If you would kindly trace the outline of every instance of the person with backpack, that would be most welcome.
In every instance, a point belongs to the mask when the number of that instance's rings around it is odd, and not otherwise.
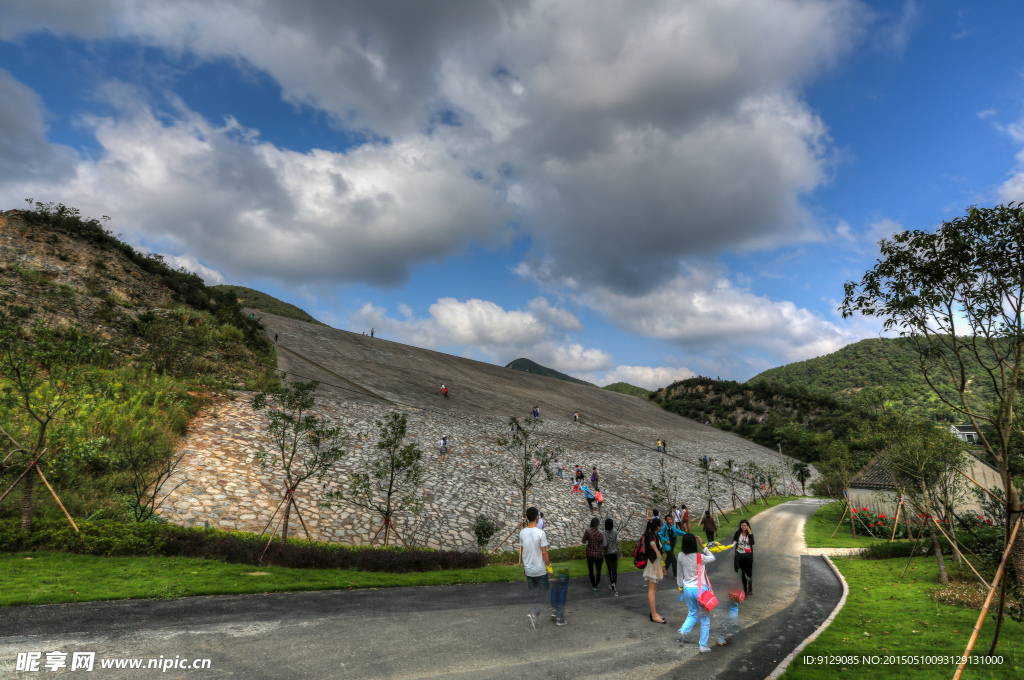
[[[583,533],[582,541],[586,546],[585,553],[588,567],[588,571],[593,591],[597,593],[599,588],[604,551],[604,534],[598,529],[599,519],[595,517],[591,519],[590,528]]]
[[[707,537],[709,543],[715,541],[715,534],[718,528],[716,523],[709,510],[706,510],[702,519],[701,524]]]
[[[700,622],[700,633],[699,644],[700,652],[710,652],[709,639],[711,620],[711,613],[700,604],[700,596],[703,591],[710,589],[707,579],[705,564],[715,561],[714,555],[705,547],[700,546],[699,538],[694,533],[685,533],[682,538],[680,553],[678,557],[679,568],[677,578],[677,584],[683,591],[682,598],[685,602],[689,613],[679,632],[685,637],[697,622]]]
[[[674,577],[677,577],[677,568],[674,554],[677,537],[677,533],[673,524],[673,517],[670,512],[666,516],[658,535],[662,543],[667,575],[667,570],[671,565]]]
[[[580,465],[575,465],[575,480],[577,484],[582,483],[584,479],[584,474],[582,470]]]
[[[588,486],[584,485],[582,488],[584,495],[590,511],[594,510],[593,504],[596,497],[593,491]]]
[[[665,570],[663,565],[662,546],[658,534],[662,524],[661,520],[653,517],[648,523],[642,539],[643,543],[644,568],[643,575],[648,585],[648,596],[650,611],[650,621],[663,624],[668,622],[656,612],[656,595],[658,584],[665,574]]]
[[[449,398],[448,389],[445,384],[441,384],[441,391],[444,399],[448,399]]]
[[[604,555],[610,583],[610,588],[614,596],[618,596],[617,587],[618,543],[618,533],[615,529],[613,519],[609,517],[605,519],[604,542]]]
[[[734,571],[741,572],[742,585],[746,595],[752,595],[752,569],[754,537],[748,520],[744,519],[739,522],[739,527],[734,534],[733,541],[735,546]]]
[[[599,480],[599,476],[597,471],[596,466],[592,467],[592,472],[590,480],[595,487],[598,485]]]

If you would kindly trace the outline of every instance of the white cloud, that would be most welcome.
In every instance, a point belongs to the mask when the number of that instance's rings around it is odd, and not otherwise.
[[[98,211],[130,222],[151,237],[200,242],[202,258],[223,271],[287,279],[360,280],[382,285],[401,282],[411,266],[458,252],[469,241],[491,239],[511,217],[532,240],[536,253],[556,260],[562,274],[633,294],[654,285],[650,270],[675,270],[677,259],[729,249],[762,247],[809,236],[814,230],[800,200],[825,182],[832,152],[826,126],[800,98],[800,88],[845,53],[867,24],[864,6],[854,0],[729,0],[683,3],[629,3],[618,0],[442,1],[428,3],[330,2],[326,0],[114,1],[84,5],[76,0],[21,0],[0,8],[0,36],[11,40],[35,29],[128,40],[202,60],[229,60],[271,75],[286,100],[327,112],[337,124],[376,140],[345,155],[320,150],[301,154],[267,144],[233,124],[217,127],[184,110],[167,122],[137,108],[93,123],[103,151],[98,161],[82,160],[71,194],[105,203]],[[438,123],[447,116],[458,118],[459,126]]]
[[[501,365],[520,357],[526,357],[557,370],[572,373],[583,373],[607,369],[612,363],[610,353],[572,342],[564,334],[565,328],[579,329],[583,328],[571,313],[554,308],[543,297],[532,300],[528,310],[506,310],[494,302],[478,299],[459,300],[443,297],[429,307],[429,317],[399,319],[389,316],[384,308],[367,303],[353,315],[352,323],[358,328],[375,328],[378,335],[422,347],[438,349],[447,348],[481,355]],[[543,310],[539,316],[535,310]]]
[[[1007,180],[998,188],[997,193],[1000,201],[1004,203],[1024,201],[1024,118],[1008,126],[999,128],[1010,136],[1013,141],[1021,145],[1021,149],[1015,156],[1017,164]]]
[[[680,380],[693,377],[697,374],[687,368],[636,366],[621,365],[603,375],[602,385],[618,382],[624,382],[651,390],[659,389]]]
[[[45,112],[39,97],[35,92],[11,76],[9,72],[0,67],[0,186],[4,183],[44,177],[62,180],[73,173],[75,159],[72,151],[68,148],[50,144],[46,138]],[[17,197],[17,205],[21,203],[20,199],[31,197],[32,193]]]
[[[739,287],[716,271],[691,267],[683,274],[665,282],[657,289],[644,295],[628,296],[602,287],[575,291],[581,302],[601,312],[611,321],[627,331],[681,345],[692,353],[735,359],[738,355],[760,352],[778,361],[792,362],[818,356],[834,351],[859,338],[850,331],[788,301],[772,300]]]
[[[888,218],[881,218],[871,223],[866,234],[867,240],[872,244],[876,244],[883,239],[890,239],[892,236],[905,230],[904,226],[898,221]]]
[[[189,255],[181,256],[163,255],[165,262],[175,268],[184,268],[199,275],[207,285],[214,285],[223,284],[226,280],[222,273],[204,265],[193,256]]]
[[[0,199],[11,201],[24,196],[60,201],[81,208],[85,214],[111,214],[117,229],[168,250],[195,252],[219,269],[238,277],[272,277],[293,282],[324,280],[345,281],[362,280],[383,286],[404,282],[413,264],[437,259],[466,247],[473,240],[487,241],[501,228],[503,211],[495,205],[495,192],[485,179],[469,177],[441,140],[425,137],[364,145],[345,154],[318,150],[299,154],[259,140],[257,133],[229,120],[219,127],[181,106],[172,120],[161,119],[124,87],[109,87],[109,99],[119,106],[119,116],[87,119],[103,151],[94,159],[80,159],[73,179],[24,177],[0,185]]]

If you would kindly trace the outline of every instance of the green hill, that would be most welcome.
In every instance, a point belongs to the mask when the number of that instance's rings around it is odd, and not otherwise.
[[[769,448],[781,446],[784,453],[812,462],[822,459],[830,441],[839,440],[848,446],[858,462],[867,462],[876,446],[867,427],[869,415],[843,400],[796,386],[773,385],[763,381],[753,385],[695,376],[651,393],[650,399],[667,410],[726,431],[732,432]]]
[[[231,292],[235,294],[242,306],[297,320],[321,325],[325,325],[297,306],[287,303],[265,293],[247,287],[222,284],[210,287],[216,290],[221,290]]]
[[[570,382],[596,387],[596,385],[543,366],[525,358],[519,358],[509,363],[504,367],[544,376],[551,377]]]
[[[919,360],[909,338],[876,338],[863,340],[821,357],[767,370],[747,381],[747,386],[763,383],[829,394],[848,401],[864,390],[885,388],[892,397],[901,400],[912,414],[948,421],[958,420],[936,395],[926,381],[919,367]],[[972,384],[976,396],[985,399],[991,398],[986,382],[981,379],[981,370],[976,365],[967,372],[978,377]],[[936,369],[933,376],[948,398],[955,398],[955,393],[949,380]]]
[[[645,399],[651,394],[652,391],[623,382],[617,382],[602,387],[602,389],[630,395]]]

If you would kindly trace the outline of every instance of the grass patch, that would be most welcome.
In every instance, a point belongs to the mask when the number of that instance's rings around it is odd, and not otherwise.
[[[902,678],[948,680],[953,674],[956,664],[931,665],[901,664],[887,666],[866,664],[810,665],[803,663],[804,656],[830,656],[851,657],[898,655],[959,656],[965,649],[979,612],[938,602],[931,593],[938,589],[937,568],[934,558],[914,558],[903,583],[896,583],[907,560],[868,561],[857,558],[835,558],[834,562],[847,580],[850,590],[846,604],[829,627],[797,657],[783,676],[783,680],[818,680],[825,677],[845,680],[872,679],[884,674],[895,674]],[[1006,617],[996,654],[1003,656],[1003,665],[969,665],[963,674],[968,680],[1019,678],[1024,657],[1024,625]],[[986,620],[975,648],[976,652],[986,655],[995,626],[994,612]],[[951,577],[974,578],[966,568],[960,573],[955,564],[947,563]]]
[[[883,542],[888,542],[888,536],[884,539],[876,539],[866,534],[864,527],[857,523],[858,534],[856,538],[851,536],[848,516],[843,521],[843,526],[835,531],[837,525],[843,513],[842,503],[834,502],[822,507],[809,517],[804,529],[806,544],[808,548],[835,547],[866,547],[879,544]],[[895,543],[902,542],[898,538]],[[835,536],[831,537],[834,530]]]
[[[0,593],[0,606],[31,605],[118,599],[171,598],[190,596],[440,585],[517,581],[523,579],[522,567],[499,565],[470,569],[408,573],[378,573],[349,570],[301,569],[226,563],[210,560],[175,557],[104,557],[47,552],[0,554],[0,570],[4,575],[4,586]],[[553,563],[555,570],[567,566],[572,577],[587,575],[585,559]],[[631,557],[618,560],[620,573],[633,569]]]

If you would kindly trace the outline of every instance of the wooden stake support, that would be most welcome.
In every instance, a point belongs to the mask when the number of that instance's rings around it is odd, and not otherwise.
[[[68,520],[77,533],[80,531],[74,521],[43,474],[42,469],[37,467],[36,471],[65,515]]]
[[[492,553],[497,553],[500,548],[516,531],[521,529],[524,525],[525,520],[520,520],[520,521],[493,550]]]
[[[1023,512],[1014,523],[1014,527],[991,586],[969,640],[968,644],[954,675],[952,680],[959,680],[971,651],[976,642],[997,586],[1003,574],[1009,555],[1013,548],[1021,522],[1024,518]]]
[[[849,511],[850,507],[848,502],[844,501],[844,509],[843,514],[839,522],[834,530],[831,535],[830,538],[834,537],[838,530],[842,525],[846,517],[847,512]]]
[[[894,524],[892,534],[890,538],[890,543],[894,541],[896,530],[897,532],[899,521],[899,517],[902,510],[904,502],[901,495],[897,508],[897,511],[894,520]]]

